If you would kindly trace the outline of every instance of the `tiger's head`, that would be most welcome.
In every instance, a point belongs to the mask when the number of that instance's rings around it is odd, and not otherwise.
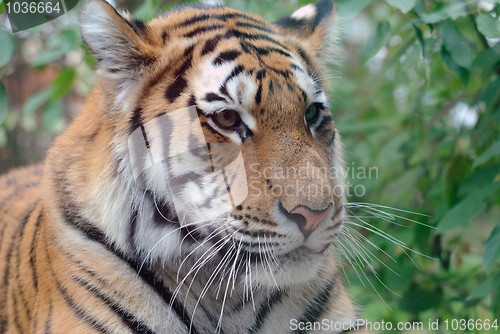
[[[328,85],[324,75],[327,65],[336,58],[337,21],[333,1],[323,0],[306,6],[274,23],[269,23],[257,16],[222,7],[188,7],[176,9],[146,23],[134,20],[127,14],[121,14],[103,0],[88,3],[82,17],[81,32],[84,40],[98,61],[98,82],[83,112],[106,121],[106,137],[97,144],[105,147],[114,166],[100,175],[114,178],[112,182],[91,184],[110,194],[95,199],[95,205],[103,207],[96,225],[128,257],[172,267],[191,262],[187,269],[196,268],[194,264],[214,262],[233,267],[247,283],[264,286],[284,286],[306,282],[315,277],[328,260],[328,249],[342,228],[343,214],[341,141],[336,131],[325,92]]]

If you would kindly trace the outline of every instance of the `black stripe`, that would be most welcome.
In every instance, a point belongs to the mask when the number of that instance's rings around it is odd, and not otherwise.
[[[165,45],[166,42],[169,38],[168,30],[166,29],[165,29],[162,34],[161,37],[162,41],[162,45]]]
[[[291,54],[283,50],[277,48],[267,47],[263,48],[259,47],[254,47],[254,48],[258,53],[258,54],[262,56],[267,55],[274,52],[287,57],[290,58],[291,58]]]
[[[296,45],[295,46],[295,47],[297,51],[300,56],[309,67],[311,66],[311,63],[309,58],[306,53],[300,46]]]
[[[148,139],[147,136],[145,128],[142,124],[140,127],[143,137],[145,144],[147,149],[150,150],[150,144]]]
[[[182,65],[174,74],[174,80],[168,88],[165,94],[166,98],[172,103],[178,96],[180,96],[187,86],[187,82],[184,76],[185,72],[192,67],[192,62],[193,52],[195,45],[190,46],[192,47],[187,48],[184,52],[182,59],[186,59],[185,60]],[[164,76],[167,71],[171,69],[171,64],[168,64],[162,69],[156,77],[147,84],[143,90],[145,97],[149,92],[151,87],[155,86]]]
[[[133,28],[135,32],[139,34],[145,30],[146,26],[147,25],[143,22],[137,19],[133,19]]]
[[[232,31],[234,35],[238,38],[242,38],[252,40],[263,40],[268,41],[281,47],[284,49],[288,49],[284,46],[279,42],[273,38],[267,35],[263,34],[250,34],[242,31],[236,30],[233,29]]]
[[[297,88],[301,93],[303,101],[307,101],[307,95],[305,91],[303,90],[298,86],[297,87]]]
[[[290,66],[291,68],[300,72],[303,72],[304,74],[304,70],[300,67],[297,65],[292,63]]]
[[[187,70],[191,68],[192,64],[192,55],[188,53],[188,57],[180,68],[176,71],[174,75],[177,77],[179,76],[183,76]],[[188,51],[187,49],[186,53]]]
[[[189,38],[204,32],[217,30],[223,28],[223,26],[218,24],[214,24],[214,25],[202,27],[199,27],[192,31],[188,33],[184,34],[184,37]]]
[[[97,129],[90,135],[90,137],[89,135],[87,140],[89,141],[93,141],[100,131],[101,129],[101,125],[99,125]]]
[[[216,66],[223,64],[225,62],[227,62],[235,60],[235,59],[242,53],[236,50],[229,50],[231,51],[226,51],[219,54],[217,58],[213,61],[213,65]]]
[[[257,312],[253,326],[249,329],[248,333],[253,334],[257,333],[262,327],[267,317],[270,313],[273,308],[276,304],[280,303],[285,294],[282,290],[277,290],[262,303],[259,308]]]
[[[32,269],[33,283],[36,291],[38,291],[38,278],[37,271],[35,265],[36,254],[35,251],[35,243],[38,239],[38,232],[40,225],[40,223],[43,218],[43,213],[42,209],[41,209],[38,215],[37,222],[36,220],[35,230],[33,234],[32,240],[30,248],[30,257],[29,261]]]
[[[208,102],[220,101],[227,102],[224,98],[212,92],[205,94],[204,100]]]
[[[130,212],[130,227],[128,239],[132,246],[135,246],[135,240],[134,240],[137,228],[138,218],[139,213],[137,209],[132,209]]]
[[[264,78],[266,77],[266,73],[267,73],[265,69],[263,69],[258,72],[257,71],[256,78],[256,79],[260,81]]]
[[[142,126],[142,108],[139,107],[135,109],[132,117],[129,122],[130,123],[130,127],[129,134],[131,134],[138,128]]]
[[[166,98],[172,103],[176,98],[180,96],[187,86],[187,82],[183,74],[191,67],[192,63],[192,52],[194,48],[194,45],[184,51],[184,56],[188,56],[187,57],[182,66],[175,72],[175,78],[173,82],[167,90],[166,94]]]
[[[337,277],[335,277],[314,299],[309,305],[309,306],[299,320],[298,323],[313,323],[318,321],[320,317],[327,307],[327,302],[329,301],[331,293],[336,283],[337,285]],[[295,329],[292,333],[295,334],[307,334],[306,330]]]
[[[52,307],[52,302],[50,299],[49,304],[49,308],[47,316],[45,323],[45,325],[44,334],[50,334],[51,332],[51,322],[53,306]]]
[[[227,90],[227,85],[224,85],[220,87],[219,92],[230,99],[232,102],[233,100],[228,91]]]
[[[79,284],[94,295],[103,301],[113,312],[119,316],[122,320],[134,333],[143,334],[154,334],[155,332],[147,326],[144,322],[137,319],[134,315],[123,308],[116,301],[111,299],[103,293],[97,288],[81,278],[77,277],[74,277],[73,280]]]
[[[237,22],[236,25],[237,26],[245,28],[251,28],[266,32],[272,34],[276,34],[274,30],[268,28],[263,26],[250,23],[246,22]]]
[[[187,86],[187,82],[183,77],[179,77],[171,84],[167,90],[166,95],[166,97],[170,103],[174,102],[183,92]]]
[[[316,128],[316,131],[320,132],[322,128],[326,125],[330,123],[333,119],[334,118],[330,115],[323,117],[322,121],[320,123]]]
[[[206,14],[195,16],[177,25],[176,28],[184,27],[195,24],[201,21],[205,21],[209,19],[227,21],[225,20],[236,18],[243,18],[247,20],[259,23],[261,23],[260,21],[242,13],[232,13],[230,14]]]
[[[262,97],[262,83],[259,83],[259,85],[255,98],[257,106],[258,105],[260,105]]]
[[[244,68],[244,67],[240,65],[241,66],[236,67],[229,75],[225,80],[222,86],[226,86],[227,84],[230,80],[238,75],[243,72]]]
[[[245,69],[241,66],[238,66],[233,70],[225,80],[220,87],[219,91],[224,95],[228,97],[232,102],[233,100],[228,91],[227,90],[227,83],[233,78],[241,73]]]
[[[206,122],[202,122],[201,125],[203,127],[210,131],[213,134],[217,136],[222,136],[219,132],[214,129]]]
[[[77,208],[75,203],[71,202],[71,198],[68,202],[60,204],[60,208],[63,214],[64,219],[67,224],[75,227],[82,232],[85,236],[91,240],[99,243],[103,245],[107,245],[108,241],[104,233],[100,229],[93,225],[83,218],[80,215]],[[70,197],[69,191],[63,189],[63,194],[66,198]],[[66,180],[60,179],[55,179],[56,184],[62,184]]]
[[[335,138],[336,132],[334,131],[332,136],[330,140],[328,141],[327,146],[329,146],[333,145]]]
[[[175,211],[168,204],[161,201],[155,199],[155,195],[153,191],[146,190],[145,193],[146,198],[148,198],[152,206],[152,210],[154,211],[153,216],[153,221],[158,225],[163,227],[166,226],[172,226],[177,229],[180,226],[179,219]]]
[[[222,35],[223,34],[218,35],[211,39],[207,41],[206,41],[201,53],[201,56],[205,55],[205,54],[213,52],[217,46],[219,42],[223,39],[229,39],[236,36],[230,31],[229,31]]]
[[[16,290],[13,289],[9,292],[11,292],[13,301],[12,310],[14,314],[13,321],[14,319],[14,324],[17,329],[19,333],[23,333],[23,330],[21,326],[19,316],[19,312],[18,307],[21,307],[20,303],[17,301],[16,296],[17,295],[19,295],[19,290],[17,294],[16,295]]]

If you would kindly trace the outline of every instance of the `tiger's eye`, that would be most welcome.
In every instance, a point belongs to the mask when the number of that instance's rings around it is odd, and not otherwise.
[[[311,104],[306,111],[304,116],[307,123],[307,124],[311,124],[315,122],[317,119],[319,115],[319,109],[317,105],[315,104]]]
[[[239,116],[237,112],[233,110],[227,109],[223,110],[223,111],[216,114],[216,122],[223,127],[230,128],[236,126],[239,120]]]

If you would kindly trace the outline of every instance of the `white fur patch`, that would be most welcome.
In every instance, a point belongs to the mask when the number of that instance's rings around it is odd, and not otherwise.
[[[305,6],[294,12],[291,16],[292,18],[299,19],[311,19],[315,17],[316,15],[316,7],[312,4],[308,4],[310,5]]]

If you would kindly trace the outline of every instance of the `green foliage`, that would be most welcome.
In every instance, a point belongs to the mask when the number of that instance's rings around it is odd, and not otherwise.
[[[476,17],[476,22],[478,29],[485,37],[490,38],[499,38],[500,36],[500,20],[496,17],[491,16],[493,15],[488,14],[484,14]]]
[[[373,33],[369,39],[363,50],[361,63],[364,64],[370,59],[374,57],[384,45],[386,45],[389,40],[392,36],[392,31],[389,22],[385,21],[379,23],[376,30]]]
[[[7,93],[3,84],[3,83],[0,82],[0,126],[2,125],[5,120],[7,116],[8,106],[8,98]]]
[[[500,257],[500,224],[498,224],[493,231],[485,246],[483,260],[486,268],[490,268]]]
[[[336,0],[337,8],[344,21],[346,58],[341,67],[333,69],[331,102],[333,115],[345,145],[347,166],[353,170],[375,168],[376,172],[370,178],[349,173],[349,183],[366,191],[350,197],[352,216],[346,227],[346,237],[341,239],[347,256],[345,271],[352,292],[364,309],[363,316],[373,321],[421,321],[427,324],[430,319],[492,319],[500,313],[500,131],[500,6],[499,1],[459,0],[438,1],[428,0]],[[61,130],[70,99],[83,99],[94,79],[92,68],[95,62],[81,42],[77,26],[63,25],[58,18],[49,24],[58,34],[49,34],[40,29],[31,29],[29,39],[26,35],[14,36],[0,29],[0,74],[5,85],[0,85],[0,145],[15,145],[12,134],[21,128],[28,133],[39,132],[56,133]],[[307,0],[226,0],[226,5],[257,13],[269,20],[275,20],[311,1]],[[56,71],[45,86],[34,91],[25,99],[12,97],[8,78],[28,72],[41,73],[49,69]],[[157,8],[171,8],[174,4],[155,0],[127,1],[127,8],[137,17],[148,19],[157,15]],[[22,54],[33,45],[33,39],[42,46],[33,55]],[[383,206],[366,206],[358,203],[375,203]],[[6,115],[7,95],[10,111]]]
[[[2,45],[2,52],[0,52],[0,68],[2,67],[10,61],[14,53],[15,47],[15,39],[11,36],[9,32],[0,28],[0,45]]]

